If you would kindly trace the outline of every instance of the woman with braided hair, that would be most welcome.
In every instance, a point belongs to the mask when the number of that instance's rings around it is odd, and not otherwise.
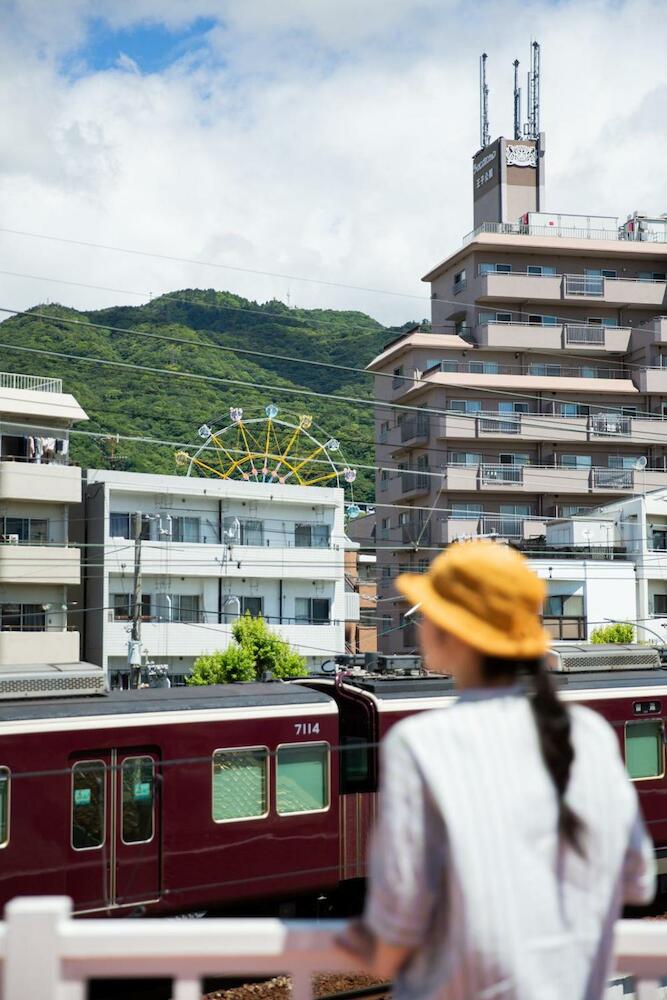
[[[378,975],[394,978],[394,1000],[600,1000],[610,971],[613,926],[623,904],[646,904],[652,899],[655,886],[653,851],[643,825],[634,788],[627,778],[613,729],[597,714],[581,706],[567,707],[558,697],[544,662],[550,640],[540,621],[545,588],[518,551],[497,542],[458,542],[436,558],[427,574],[403,574],[397,581],[398,591],[420,607],[422,656],[430,672],[451,674],[461,695],[453,707],[416,714],[396,725],[383,742],[380,807],[370,851],[368,896],[362,921],[349,926],[340,943]]]

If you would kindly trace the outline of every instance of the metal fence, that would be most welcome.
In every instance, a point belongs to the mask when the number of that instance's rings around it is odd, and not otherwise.
[[[480,476],[482,484],[491,484],[500,483],[512,485],[521,485],[523,482],[523,465],[501,464],[491,464],[483,463],[480,467]]]
[[[567,324],[565,328],[565,338],[566,344],[582,344],[596,346],[604,346],[605,342],[605,329],[603,326],[591,325],[571,325]]]
[[[58,393],[62,393],[62,379],[56,378],[46,378],[39,376],[15,373],[0,372],[0,388],[11,389],[33,390],[47,392]]]

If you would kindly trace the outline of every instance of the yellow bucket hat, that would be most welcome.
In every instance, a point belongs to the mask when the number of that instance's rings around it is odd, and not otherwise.
[[[420,604],[423,615],[441,628],[451,633],[483,653],[500,657],[530,659],[543,655],[550,647],[550,636],[542,626],[540,615],[546,592],[545,584],[530,568],[527,560],[516,550],[506,545],[488,540],[453,543],[434,560],[426,574],[400,574],[396,582],[397,589],[413,604]]]

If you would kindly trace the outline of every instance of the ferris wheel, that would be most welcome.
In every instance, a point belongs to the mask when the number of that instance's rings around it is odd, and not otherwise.
[[[277,406],[269,403],[260,416],[246,418],[241,407],[230,407],[229,420],[223,426],[204,424],[197,430],[202,443],[192,454],[181,450],[174,455],[177,465],[187,469],[186,475],[221,478],[241,481],[309,486],[332,484],[352,487],[357,475],[356,470],[347,465],[342,455],[339,441],[329,437],[322,443],[312,432],[320,430],[309,414],[281,415]],[[355,504],[349,504],[347,514],[355,518],[360,512]]]

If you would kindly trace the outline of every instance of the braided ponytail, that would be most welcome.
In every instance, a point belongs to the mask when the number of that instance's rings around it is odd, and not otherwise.
[[[532,692],[529,697],[536,725],[543,761],[555,787],[558,803],[558,832],[565,842],[583,857],[584,851],[582,841],[584,828],[581,820],[564,800],[574,756],[574,751],[571,740],[571,729],[569,713],[558,697],[552,680],[542,660],[513,660],[497,657],[485,656],[482,660],[482,673],[488,680],[515,679],[520,675],[528,675],[532,682]]]

